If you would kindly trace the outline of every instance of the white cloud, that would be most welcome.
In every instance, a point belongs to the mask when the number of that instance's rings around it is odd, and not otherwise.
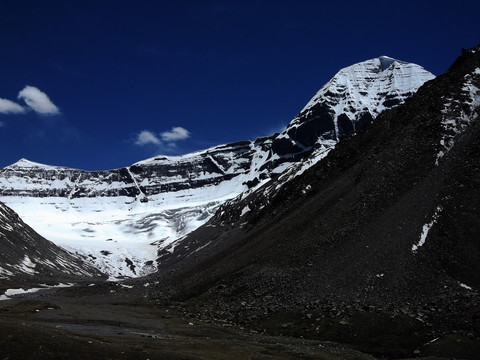
[[[137,136],[137,140],[136,138],[135,144],[141,146],[149,144],[160,145],[161,143],[160,139],[153,133],[147,130],[142,130]]]
[[[18,114],[26,112],[25,108],[18,104],[12,101],[5,99],[0,98],[0,114]]]
[[[18,93],[18,98],[24,100],[26,104],[36,112],[42,115],[55,115],[60,113],[59,109],[49,98],[46,94],[37,88],[32,86],[26,86],[23,90]]]
[[[167,142],[173,142],[186,139],[190,137],[190,132],[187,130],[181,127],[174,127],[170,130],[172,131],[167,131],[160,134],[163,140]]]
[[[190,137],[190,132],[182,127],[173,127],[170,131],[166,131],[158,134],[148,130],[143,130],[139,132],[136,136],[134,140],[135,145],[143,146],[148,145],[155,145],[158,152],[174,152],[178,151],[177,141],[186,139]]]

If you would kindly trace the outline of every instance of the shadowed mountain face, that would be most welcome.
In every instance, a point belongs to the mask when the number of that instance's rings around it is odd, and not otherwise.
[[[161,271],[156,275],[157,287],[156,294],[161,297],[185,300],[215,314],[226,312],[237,319],[245,308],[264,309],[267,313],[281,309],[314,309],[331,304],[340,308],[360,309],[366,306],[400,309],[428,307],[429,320],[470,329],[480,329],[477,291],[480,287],[480,132],[478,117],[480,109],[480,47],[464,52],[445,74],[427,83],[403,105],[379,115],[375,121],[356,133],[344,137],[324,159],[278,189],[275,182],[268,183],[247,197],[226,202],[206,225],[191,234],[176,247],[173,253],[160,253]]]
[[[260,186],[289,168],[289,176],[294,176],[325,156],[335,145],[340,138],[375,118],[382,110],[392,108],[402,103],[424,83],[435,77],[420,66],[385,57],[381,57],[362,62],[340,70],[308,103],[283,132],[251,141],[243,141],[222,145],[180,156],[156,156],[124,168],[101,171],[90,171],[40,164],[23,159],[0,170],[0,199],[17,212],[30,225],[43,236],[68,249],[90,259],[96,267],[113,276],[122,277],[134,277],[149,274],[156,270],[157,250],[173,250],[176,241],[206,222],[224,202]]]
[[[0,202],[0,284],[15,284],[23,286],[46,283],[55,284],[62,282],[76,281],[88,279],[97,279],[106,278],[98,270],[52,243],[39,235],[21,220],[17,214]]]

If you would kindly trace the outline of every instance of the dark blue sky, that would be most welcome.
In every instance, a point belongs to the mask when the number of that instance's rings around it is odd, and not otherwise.
[[[0,9],[0,168],[23,157],[39,162],[94,170],[125,166],[159,153],[180,154],[224,143],[268,135],[283,128],[309,100],[340,68],[381,55],[386,55],[421,65],[436,75],[443,73],[464,48],[473,47],[480,42],[479,1],[315,1],[311,0],[273,1],[200,1],[125,1],[83,0],[41,1],[3,0]]]

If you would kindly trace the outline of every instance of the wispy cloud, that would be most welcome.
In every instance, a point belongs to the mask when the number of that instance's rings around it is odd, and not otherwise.
[[[0,114],[18,114],[26,112],[25,108],[18,104],[14,102],[7,99],[4,99],[0,98]]]
[[[19,92],[18,97],[19,99],[23,99],[27,105],[32,109],[39,114],[44,115],[55,115],[60,114],[60,110],[49,98],[46,93],[35,87],[27,85],[23,90]]]
[[[137,145],[143,146],[149,144],[160,145],[161,143],[160,139],[152,132],[147,130],[142,130],[137,136],[135,142],[136,146]]]
[[[166,131],[161,133],[162,140],[168,142],[175,142],[180,140],[184,140],[190,137],[190,132],[187,130],[181,127],[173,127],[170,131]]]
[[[139,132],[136,136],[134,140],[135,145],[143,146],[150,145],[154,145],[157,147],[157,151],[174,152],[178,150],[177,146],[177,142],[188,138],[191,136],[189,131],[184,128],[180,127],[174,127],[169,131],[165,131],[158,134],[148,130],[143,130]]]

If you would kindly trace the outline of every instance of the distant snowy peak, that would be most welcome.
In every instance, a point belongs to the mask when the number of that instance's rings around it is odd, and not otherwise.
[[[343,110],[348,112],[354,109],[367,109],[377,114],[390,106],[389,99],[396,97],[406,98],[416,91],[423,83],[434,78],[434,75],[418,65],[402,61],[386,56],[381,56],[342,69],[328,82],[323,86],[301,111],[301,115],[322,100],[336,105],[336,110]]]
[[[27,159],[23,158],[21,158],[21,159],[14,163],[4,168],[7,169],[20,169],[25,170],[29,169],[44,170],[56,170],[67,169],[69,168],[58,166],[48,165],[31,161]]]

